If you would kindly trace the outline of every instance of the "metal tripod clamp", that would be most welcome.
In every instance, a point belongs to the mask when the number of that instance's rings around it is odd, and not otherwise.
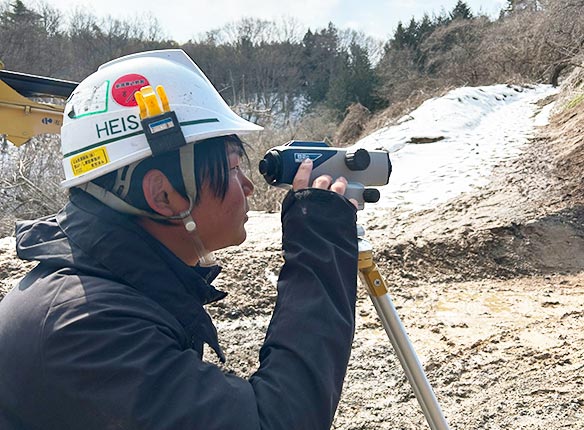
[[[365,232],[362,226],[358,226],[358,240],[359,252],[358,267],[361,280],[367,288],[370,297],[403,369],[416,397],[428,424],[432,430],[449,430],[449,427],[417,355],[388,293],[386,285],[373,258],[373,249],[370,243],[364,239]]]

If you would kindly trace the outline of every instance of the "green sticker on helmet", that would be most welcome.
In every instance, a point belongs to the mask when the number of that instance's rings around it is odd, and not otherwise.
[[[68,103],[69,109],[68,116],[73,119],[77,119],[86,116],[107,112],[108,108],[108,94],[110,81],[106,79],[100,86],[87,88],[74,92],[71,97]]]

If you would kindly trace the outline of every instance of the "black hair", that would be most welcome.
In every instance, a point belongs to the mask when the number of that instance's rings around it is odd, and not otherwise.
[[[194,204],[196,206],[200,200],[200,193],[203,183],[207,183],[217,198],[224,199],[229,187],[229,172],[228,147],[234,147],[240,154],[247,159],[244,143],[235,135],[210,138],[194,143],[194,165],[196,193]],[[187,198],[187,194],[182,178],[179,149],[153,157],[149,157],[141,161],[133,171],[129,190],[124,200],[131,205],[139,209],[154,213],[148,204],[143,194],[142,185],[143,179],[147,172],[153,169],[158,169],[166,176],[176,191]],[[93,182],[118,196],[123,190],[114,189],[118,171],[115,171],[96,179]],[[121,169],[122,178],[128,171],[128,165]]]

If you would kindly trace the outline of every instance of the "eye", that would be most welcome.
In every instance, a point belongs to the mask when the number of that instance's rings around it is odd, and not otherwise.
[[[248,176],[248,171],[249,167],[248,164],[243,161],[240,156],[233,156],[233,155],[229,157],[229,174],[235,176]]]

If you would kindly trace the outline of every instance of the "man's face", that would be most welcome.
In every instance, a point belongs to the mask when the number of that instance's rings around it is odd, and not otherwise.
[[[214,195],[207,182],[202,184],[199,203],[195,207],[192,212],[193,217],[197,225],[199,234],[206,249],[210,252],[230,246],[242,244],[246,237],[246,233],[244,225],[248,218],[247,214],[248,208],[247,198],[253,193],[254,185],[241,169],[242,157],[240,150],[236,147],[228,145],[227,152],[229,167],[229,179],[227,192],[223,200]]]

